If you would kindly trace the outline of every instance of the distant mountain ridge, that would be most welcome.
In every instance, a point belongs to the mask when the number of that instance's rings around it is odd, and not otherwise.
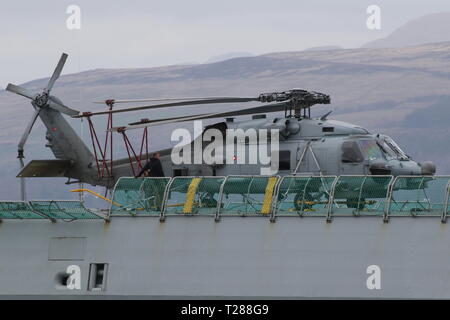
[[[394,48],[419,45],[424,44],[450,41],[450,12],[441,12],[427,15],[411,20],[391,33],[388,37],[369,42],[362,46],[364,48]]]
[[[344,49],[340,46],[333,45],[329,45],[327,46],[321,46],[311,47],[304,50],[302,51],[322,51],[333,50],[337,50]]]
[[[251,53],[247,52],[229,52],[231,53],[227,53],[210,57],[207,61],[205,61],[206,64],[210,63],[214,63],[223,61],[235,58],[246,57],[250,57],[255,56]]]

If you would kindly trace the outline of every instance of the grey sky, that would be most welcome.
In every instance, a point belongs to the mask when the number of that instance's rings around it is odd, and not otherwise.
[[[429,13],[450,11],[450,0],[411,1],[403,0],[305,0],[232,0],[222,1],[204,0],[176,1],[172,0],[158,1],[131,0],[125,1],[88,1],[84,0],[56,1],[49,0],[31,1],[18,0],[12,1],[0,0],[0,37],[1,41],[0,78],[0,87],[4,88],[8,82],[21,83],[50,75],[62,51],[70,55],[63,73],[71,73],[96,68],[150,67],[188,62],[205,62],[209,57],[237,51],[260,54],[277,51],[298,51],[309,47],[327,45],[338,45],[348,48],[357,47],[369,41],[385,36],[407,21]],[[366,28],[366,8],[372,4],[380,5],[382,12],[382,31],[371,31]],[[66,9],[71,3],[81,7],[81,30],[70,31],[66,27]]]

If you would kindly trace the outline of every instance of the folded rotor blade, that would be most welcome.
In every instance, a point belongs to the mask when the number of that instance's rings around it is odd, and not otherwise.
[[[283,111],[290,106],[290,102],[288,102],[290,101],[273,104],[258,106],[241,110],[229,111],[227,112],[218,113],[213,117],[224,117],[237,116],[253,114],[264,113],[276,112]]]
[[[179,122],[176,120],[186,121],[185,119],[201,118],[201,117],[213,115],[216,113],[211,113],[209,114],[202,114],[187,116],[176,117],[166,118],[151,120],[142,121],[130,123],[127,125],[133,126],[131,125],[147,124],[151,124],[159,122],[164,122],[168,121]]]
[[[101,115],[106,114],[127,112],[144,110],[149,109],[153,109],[160,108],[181,106],[192,105],[208,104],[223,103],[234,103],[241,102],[258,101],[258,98],[235,98],[218,98],[199,100],[186,101],[160,104],[148,106],[142,106],[122,109],[118,109],[109,111],[96,112],[90,113],[90,116],[95,115]],[[84,116],[79,114],[79,116],[75,116],[75,118]]]
[[[122,127],[115,127],[110,130],[111,131],[119,131],[123,130],[136,129],[146,127],[158,126],[160,125],[174,123],[189,121],[200,119],[203,119],[209,117],[214,117],[213,113],[209,114],[205,114],[190,116],[181,117],[167,118],[155,120],[148,121],[144,123],[141,122],[132,124],[130,126]]]
[[[9,83],[7,87],[6,86],[6,90],[17,94],[28,98],[33,100],[34,99],[34,95],[29,92],[24,88],[17,86],[13,84]]]
[[[131,99],[123,100],[111,99],[103,101],[95,101],[92,103],[100,104],[104,104],[107,102],[112,101],[116,104],[121,103],[136,103],[147,102],[168,101],[183,101],[190,100],[194,101],[203,100],[208,100],[212,99],[216,100],[223,99],[245,99],[245,101],[239,101],[242,102],[252,101],[256,100],[253,98],[249,98],[229,97],[181,97],[179,98],[162,98],[140,99]],[[252,100],[247,100],[247,99],[251,99]]]
[[[72,109],[66,106],[52,96],[49,96],[49,104],[48,102],[49,107],[58,111],[62,113],[66,114],[70,116],[75,116],[79,114],[79,111]]]
[[[55,82],[59,77],[61,73],[65,63],[68,56],[66,53],[63,53],[50,79],[46,88],[45,89],[46,92],[49,93],[53,86]]]
[[[276,112],[283,111],[289,107],[289,102],[284,102],[275,104],[259,106],[247,109],[216,113],[204,114],[189,116],[172,118],[168,118],[149,121],[144,123],[132,123],[125,127],[116,127],[112,129],[113,131],[138,129],[140,128],[156,126],[165,124],[182,122],[202,119],[221,118],[221,117],[238,116],[251,114],[264,113]]]
[[[33,115],[24,132],[22,136],[18,145],[18,149],[21,150],[23,150],[25,144],[30,133],[39,114],[39,110],[37,109],[36,109],[34,114]]]

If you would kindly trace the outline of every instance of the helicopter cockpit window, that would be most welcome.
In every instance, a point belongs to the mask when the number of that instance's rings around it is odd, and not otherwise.
[[[375,140],[359,140],[358,143],[360,147],[361,151],[363,155],[366,160],[371,160],[380,159],[384,158],[382,151],[379,146]]]
[[[383,148],[391,157],[396,158],[402,160],[409,160],[409,158],[403,150],[397,145],[393,139],[388,136],[381,136],[381,144]]]
[[[384,155],[387,160],[397,159],[397,154],[383,141],[379,142],[378,143],[378,144],[383,152]]]
[[[342,159],[341,159],[343,163],[358,163],[363,161],[363,156],[360,149],[358,145],[355,141],[345,141],[342,145]]]

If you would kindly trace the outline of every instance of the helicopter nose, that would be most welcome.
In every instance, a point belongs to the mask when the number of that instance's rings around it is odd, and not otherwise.
[[[436,166],[433,162],[429,161],[426,161],[422,163],[421,168],[422,175],[434,175],[436,172]]]

